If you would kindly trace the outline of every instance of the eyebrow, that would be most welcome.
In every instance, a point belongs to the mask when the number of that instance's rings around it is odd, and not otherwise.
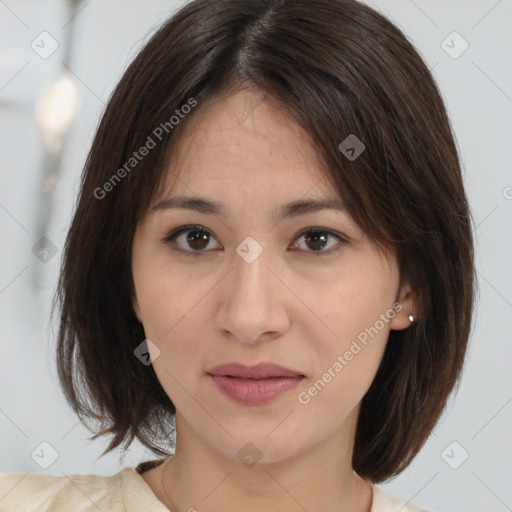
[[[191,210],[199,213],[226,217],[226,209],[222,203],[198,197],[175,196],[164,198],[151,208],[152,212],[178,208],[183,209]],[[347,211],[345,203],[341,200],[337,198],[323,198],[321,199],[303,199],[297,200],[281,205],[276,218],[274,221],[278,222],[285,218],[291,218],[310,213],[326,210]]]

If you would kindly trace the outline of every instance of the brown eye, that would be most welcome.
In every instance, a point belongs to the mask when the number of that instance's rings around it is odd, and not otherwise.
[[[165,237],[162,241],[165,243],[171,242],[179,247],[175,250],[186,254],[196,256],[206,251],[210,242],[213,238],[208,230],[200,226],[193,226],[183,226],[174,230]]]
[[[306,248],[300,247],[300,244],[296,243],[294,245],[295,248],[303,249],[306,253],[312,253],[316,256],[331,254],[338,252],[346,241],[342,236],[329,230],[321,228],[308,228],[307,230],[302,232],[297,239],[304,238]],[[338,245],[338,248],[330,249],[334,246]],[[329,242],[334,238],[334,244]],[[328,250],[324,250],[327,246]]]
[[[200,250],[205,248],[208,244],[209,238],[209,234],[203,231],[189,231],[187,236],[186,241],[189,246],[195,250]]]
[[[326,246],[328,238],[325,233],[321,232],[308,232],[305,237],[306,243],[311,249],[315,250],[321,250]]]

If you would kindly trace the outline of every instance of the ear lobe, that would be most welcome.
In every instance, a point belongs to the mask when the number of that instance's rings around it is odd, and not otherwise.
[[[391,329],[396,330],[401,330],[410,326],[417,317],[417,309],[415,304],[414,295],[408,283],[405,283],[396,299],[396,303],[400,305],[395,308],[396,313],[395,317],[391,320],[390,325]],[[413,317],[413,321],[409,320],[411,315]]]
[[[137,318],[141,324],[143,323],[142,320],[139,303],[135,295],[131,295],[132,306]]]

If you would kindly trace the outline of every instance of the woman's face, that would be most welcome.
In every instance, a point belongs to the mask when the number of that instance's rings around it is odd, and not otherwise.
[[[177,408],[178,422],[213,449],[232,460],[244,456],[244,450],[264,463],[283,460],[330,439],[352,442],[360,402],[372,382],[384,352],[390,329],[403,329],[409,325],[408,314],[414,314],[409,287],[399,288],[399,273],[394,254],[381,255],[343,209],[289,208],[285,217],[279,216],[286,204],[302,201],[338,200],[333,187],[323,174],[317,155],[300,127],[256,93],[245,91],[217,101],[194,119],[188,120],[176,155],[179,159],[179,177],[171,191],[171,172],[167,191],[153,203],[180,196],[218,203],[217,213],[174,207],[153,209],[138,225],[133,243],[134,309],[144,328],[154,369],[161,385]],[[232,363],[250,366],[270,362],[289,369],[294,376],[277,371],[274,378],[245,379],[229,376],[237,371],[221,369],[217,378],[210,374],[217,365]],[[192,225],[171,240],[163,241],[174,229]]]

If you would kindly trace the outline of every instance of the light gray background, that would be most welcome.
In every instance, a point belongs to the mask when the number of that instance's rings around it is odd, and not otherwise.
[[[0,472],[44,472],[58,475],[84,473],[108,475],[154,456],[136,444],[122,462],[115,453],[96,461],[107,441],[87,442],[88,432],[68,409],[58,385],[53,355],[55,328],[49,325],[49,311],[59,268],[62,247],[78,187],[78,179],[102,109],[126,65],[134,57],[143,40],[175,9],[178,3],[160,0],[130,0],[86,1],[74,20],[77,35],[70,67],[80,92],[80,109],[66,146],[59,181],[51,191],[43,192],[42,173],[43,153],[34,119],[34,109],[43,92],[62,65],[64,37],[69,19],[63,3],[55,0],[0,0],[0,226],[1,230],[0,267],[0,324],[2,328],[0,372]],[[430,438],[411,466],[397,478],[383,486],[386,491],[430,510],[459,512],[512,510],[512,400],[510,331],[512,327],[511,225],[512,205],[511,140],[512,98],[512,0],[381,0],[370,3],[400,26],[418,48],[434,74],[447,105],[461,153],[470,203],[478,226],[476,230],[477,264],[480,289],[467,364],[459,391]],[[31,252],[40,235],[37,228],[43,200],[53,200],[53,213],[45,235],[57,246],[57,254],[44,264]],[[33,51],[31,43],[43,30],[48,32],[62,45],[46,60]],[[45,440],[58,451],[58,459],[45,471],[35,463],[30,454]],[[455,30],[469,43],[469,48],[455,60],[445,52],[441,44]],[[460,42],[450,36],[446,43],[458,50]],[[449,464],[459,464],[465,451],[469,458],[455,470]]]

